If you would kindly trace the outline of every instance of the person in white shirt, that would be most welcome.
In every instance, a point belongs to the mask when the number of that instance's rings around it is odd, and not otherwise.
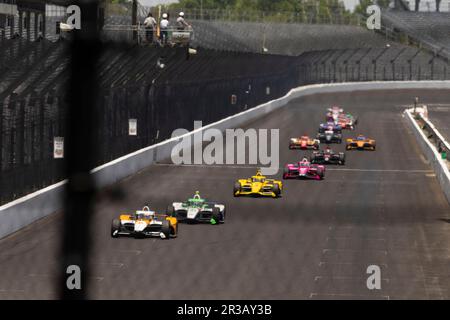
[[[179,15],[179,17],[177,19],[177,29],[180,30],[185,30],[187,28],[191,26],[185,21],[184,16],[185,15],[184,12],[180,12]]]
[[[168,31],[170,23],[169,22],[168,18],[168,14],[164,13],[162,16],[162,19],[160,23],[161,35],[161,41],[163,45],[166,45],[168,41],[168,37],[169,33]]]
[[[151,13],[149,13],[147,17],[144,21],[144,26],[146,30],[146,36],[147,40],[150,44],[153,43],[154,31],[155,27],[157,26],[157,22],[156,21]]]

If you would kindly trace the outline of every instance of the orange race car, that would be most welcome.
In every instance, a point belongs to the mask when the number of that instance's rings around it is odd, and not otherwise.
[[[121,214],[119,218],[112,221],[111,230],[111,235],[114,239],[120,236],[149,237],[159,237],[163,239],[176,238],[178,233],[178,222],[176,218],[165,215],[158,215],[147,206],[146,206],[141,210],[139,210],[132,214]]]
[[[308,136],[301,136],[303,137],[295,138],[291,138],[289,144],[289,149],[300,149],[305,150],[310,149],[317,150],[319,149],[320,141],[317,139],[313,139]]]
[[[376,141],[372,139],[367,138],[363,135],[359,135],[354,139],[347,139],[346,142],[346,149],[348,150],[352,150],[356,149],[359,150],[370,150],[374,151],[376,148]]]

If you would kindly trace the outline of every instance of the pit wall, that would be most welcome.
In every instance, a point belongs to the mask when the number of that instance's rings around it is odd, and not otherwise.
[[[414,109],[407,109],[405,112],[408,123],[411,128],[414,135],[426,158],[430,163],[436,175],[436,177],[448,201],[450,204],[450,174],[448,166],[446,162],[438,151],[435,145],[433,145],[415,119]],[[429,120],[425,118],[419,113],[418,114],[419,118],[426,123],[428,128],[432,130],[433,134],[440,137],[448,149],[450,151],[450,146],[449,144]]]

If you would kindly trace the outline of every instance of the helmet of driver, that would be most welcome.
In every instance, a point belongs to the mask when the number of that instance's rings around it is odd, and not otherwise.
[[[180,17],[184,17],[185,13],[184,15],[184,12],[180,12],[179,15]]]
[[[166,19],[168,16],[165,12],[162,16],[162,18]]]

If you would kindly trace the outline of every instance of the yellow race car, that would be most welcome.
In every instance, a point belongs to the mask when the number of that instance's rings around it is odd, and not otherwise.
[[[235,197],[247,195],[260,196],[266,196],[276,198],[281,195],[282,187],[282,182],[278,180],[268,179],[265,176],[264,177],[259,169],[256,174],[250,178],[246,179],[240,179],[235,183],[233,192]]]
[[[349,150],[357,149],[358,150],[370,150],[375,151],[376,147],[376,141],[372,139],[367,138],[363,135],[359,135],[354,139],[347,139],[346,142],[346,149]]]
[[[163,239],[175,238],[178,234],[178,222],[176,218],[165,215],[158,215],[153,211],[151,211],[147,205],[142,210],[138,210],[133,214],[124,214],[120,215],[119,219],[113,219],[111,227],[111,235],[114,239],[120,236],[132,236],[141,238],[148,237],[159,237]]]

